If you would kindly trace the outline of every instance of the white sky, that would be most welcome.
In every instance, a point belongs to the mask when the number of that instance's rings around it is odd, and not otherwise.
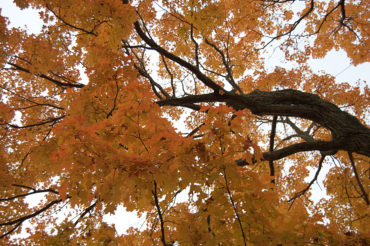
[[[368,80],[370,73],[370,63],[361,64],[355,67],[351,64],[344,51],[332,51],[323,59],[309,61],[313,71],[322,71],[336,76],[336,80],[339,82],[348,82],[353,83],[359,80]],[[9,18],[11,27],[19,27],[24,29],[31,33],[40,33],[43,24],[39,17],[37,11],[31,9],[21,10],[15,6],[12,0],[0,0],[1,15]],[[141,227],[144,221],[141,219],[137,218],[136,213],[127,213],[123,207],[119,207],[114,215],[105,217],[107,222],[115,224],[117,232],[120,234],[124,233],[131,225],[137,228]],[[273,66],[276,64],[282,64],[281,60],[282,58],[281,53],[277,52],[272,52],[272,54],[267,61]],[[315,183],[312,187],[312,193],[321,195],[312,197],[314,201],[318,201],[325,193],[319,188],[324,186],[321,181],[320,187]],[[320,177],[325,177],[325,170],[321,170]],[[313,170],[311,174],[313,175],[315,171]],[[182,200],[184,197],[178,198]]]

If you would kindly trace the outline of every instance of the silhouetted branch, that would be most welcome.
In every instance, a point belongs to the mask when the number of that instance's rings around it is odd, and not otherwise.
[[[191,64],[179,57],[169,52],[160,46],[152,39],[145,34],[141,28],[139,22],[134,22],[135,29],[138,34],[150,47],[154,49],[160,54],[175,62],[181,66],[188,69],[190,71],[195,74],[198,79],[207,86],[212,89],[217,93],[226,91],[223,88],[201,72],[197,67]]]
[[[370,156],[370,130],[360,122],[357,118],[342,110],[335,105],[322,99],[317,95],[290,89],[285,90],[267,92],[256,90],[248,94],[238,95],[234,93],[226,93],[222,95],[213,93],[198,95],[191,95],[180,98],[172,98],[159,101],[157,104],[161,106],[182,106],[188,104],[222,102],[236,110],[249,109],[253,114],[260,115],[276,115],[297,117],[310,120],[328,129],[332,135],[332,141],[328,142],[322,141],[317,141],[295,144],[282,149],[264,153],[264,160],[276,160],[298,152],[315,150],[322,151],[328,151],[332,154],[339,150],[344,150]]]
[[[153,197],[154,195],[155,205],[157,209],[157,212],[159,217],[161,229],[161,240],[163,244],[163,246],[167,246],[167,244],[165,240],[164,220],[163,219],[161,209],[159,205],[157,190],[157,184],[155,180],[154,183],[154,190],[152,191]]]
[[[6,123],[5,126],[6,125],[13,128],[20,129],[28,128],[38,126],[44,125],[49,123],[53,123],[57,122],[65,117],[65,115],[55,118],[53,118],[49,120],[41,122],[40,122],[33,124],[22,126],[20,126],[12,124]],[[5,124],[1,124],[3,125]]]
[[[355,177],[359,187],[360,187],[362,194],[362,196],[365,201],[367,205],[370,205],[370,204],[369,200],[368,195],[365,190],[362,184],[356,168],[353,156],[351,152],[348,152],[348,153],[350,160],[354,173]]]
[[[88,213],[93,210],[96,205],[97,205],[98,201],[97,199],[93,204],[86,208],[76,221],[75,220],[74,226],[76,226],[83,217]]]
[[[235,90],[239,91],[242,95],[243,93],[243,92],[239,86],[236,83],[233,77],[231,68],[224,54],[216,45],[212,43],[207,39],[205,39],[205,43],[206,43],[212,47],[220,54],[224,65],[226,70],[227,74],[226,78],[227,80]]]
[[[273,152],[274,148],[274,140],[276,132],[277,118],[279,116],[273,116],[272,128],[271,128],[269,150],[271,152]],[[270,160],[269,163],[270,172],[270,176],[275,177],[275,171],[273,161],[274,160]],[[270,182],[275,183],[275,179],[274,179]]]
[[[322,167],[322,164],[325,158],[325,155],[322,155],[320,160],[319,163],[318,168],[313,179],[311,181],[307,187],[302,190],[296,193],[288,202],[291,202],[303,195],[309,190],[312,185],[317,179]]]
[[[107,114],[106,118],[110,118],[108,117],[112,116],[113,111],[115,110],[117,106],[116,103],[117,105],[117,100],[119,92],[119,88],[117,80],[115,80],[116,90],[114,101],[113,106],[109,113]]]
[[[13,200],[17,198],[25,197],[28,196],[39,193],[44,193],[51,192],[49,193],[59,194],[58,192],[52,189],[36,190],[32,189],[35,191],[29,193],[23,194],[18,195],[6,198],[1,198],[0,201],[1,202]],[[14,185],[12,186],[16,186],[18,185]]]
[[[56,80],[46,75],[41,73],[42,74],[34,74],[35,75],[41,78],[43,78],[59,86],[63,87],[80,88],[84,87],[85,86],[84,84],[76,83],[77,84],[66,83]],[[31,74],[33,74],[29,70],[18,65],[10,62],[9,62],[6,64],[13,66],[16,70],[24,72]]]
[[[240,217],[238,212],[234,201],[229,187],[229,182],[226,175],[225,168],[223,171],[224,181],[225,179],[226,188],[227,192],[235,214],[235,216],[239,224],[240,229],[243,237],[244,244],[245,246],[247,245],[246,241],[246,237],[244,231]]]
[[[17,229],[23,222],[36,216],[44,212],[54,205],[59,203],[63,200],[61,199],[57,199],[59,200],[54,200],[48,204],[44,207],[28,215],[21,217],[17,219],[6,222],[0,224],[0,226],[7,226],[16,224],[15,227],[14,227],[6,233],[0,236],[0,239],[5,237]]]
[[[72,28],[73,29],[83,32],[83,33],[92,35],[96,37],[97,37],[97,34],[95,33],[94,32],[97,27],[106,21],[101,22],[94,26],[92,30],[90,31],[87,30],[83,28],[79,27],[78,27],[67,22],[59,15],[54,12],[46,3],[46,8],[59,20],[64,24],[67,26]]]
[[[47,103],[39,103],[32,100],[16,93],[7,88],[0,85],[0,88],[18,97],[22,98],[22,99],[31,103],[36,104],[31,106],[21,108],[17,108],[14,110],[20,110],[30,108],[36,106],[46,106],[58,109],[64,110],[64,108],[62,107],[57,106]]]

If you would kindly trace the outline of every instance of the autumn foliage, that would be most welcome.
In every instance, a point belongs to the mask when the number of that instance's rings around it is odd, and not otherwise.
[[[3,245],[302,245],[369,245],[370,130],[366,125],[369,121],[369,89],[366,83],[351,84],[324,73],[313,73],[307,63],[310,58],[322,58],[331,50],[344,50],[354,66],[369,61],[369,2],[353,0],[320,1],[268,0],[198,0],[138,1],[116,0],[13,0],[21,8],[31,7],[38,10],[45,25],[40,34],[30,34],[21,29],[9,28],[7,18],[0,16],[0,240]],[[103,221],[103,215],[114,213],[119,205],[146,217],[145,226],[139,229],[132,228],[122,235],[117,233],[114,226]],[[273,46],[284,53],[284,62],[272,70],[266,60],[266,54]],[[323,178],[327,195],[317,203],[311,201],[311,186]],[[29,206],[29,198],[44,194],[37,206]],[[176,202],[176,196],[187,196],[186,202]]]

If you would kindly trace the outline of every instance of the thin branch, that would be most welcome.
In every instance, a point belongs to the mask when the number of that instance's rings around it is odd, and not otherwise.
[[[212,43],[207,39],[205,39],[205,43],[209,45],[215,49],[221,56],[222,60],[226,70],[227,74],[226,78],[228,82],[232,85],[233,88],[238,91],[242,94],[243,94],[243,92],[239,86],[236,83],[233,77],[231,68],[229,65],[229,63],[226,58],[224,54],[216,45]]]
[[[311,181],[307,187],[300,191],[295,194],[288,202],[296,201],[294,200],[296,199],[303,195],[309,190],[312,185],[317,179],[322,167],[323,162],[326,156],[324,155],[322,155],[320,160],[319,163],[318,168],[313,179]]]
[[[195,133],[197,133],[204,124],[205,126],[205,123],[203,123],[201,124],[190,132],[190,133],[185,136],[187,137],[193,137]]]
[[[17,184],[12,184],[12,186],[23,188],[35,191],[37,190],[29,186]]]
[[[267,47],[269,44],[275,40],[287,35],[291,34],[304,19],[314,10],[314,0],[311,0],[310,3],[310,7],[298,20],[294,22],[289,30],[284,33],[278,35],[274,37],[262,47],[258,49],[263,49]]]
[[[221,92],[225,92],[225,89],[223,88],[201,72],[197,67],[191,64],[179,57],[171,53],[160,46],[152,39],[145,34],[143,30],[142,30],[138,21],[134,22],[135,29],[138,34],[144,41],[146,43],[151,47],[157,51],[158,53],[163,55],[169,59],[175,62],[181,66],[186,68],[190,71],[195,74],[198,79],[207,86],[212,89],[217,93]]]
[[[0,240],[2,238],[4,238],[9,235],[17,229],[22,223],[23,222],[20,222],[18,223],[10,230],[4,234],[0,236]]]
[[[64,110],[64,108],[62,107],[57,106],[47,103],[39,103],[32,100],[16,93],[7,88],[0,85],[0,88],[18,97],[22,98],[22,99],[31,103],[35,104],[35,105],[22,108],[18,108],[15,110],[25,109],[36,106],[46,106],[58,109]]]
[[[34,191],[29,193],[23,194],[18,195],[6,198],[4,198],[0,199],[0,202],[9,201],[10,201],[17,198],[26,197],[30,195],[36,194],[39,193],[43,193],[50,192],[55,194],[59,194],[58,192],[52,189],[46,189],[44,190],[34,190]],[[17,185],[12,185],[15,186]]]
[[[158,88],[161,93],[167,98],[170,98],[169,94],[163,89],[161,85],[156,82],[147,71],[145,68],[145,65],[142,59],[143,58],[140,58],[138,54],[132,50],[131,51],[134,55],[140,64],[140,68],[137,64],[134,64],[135,69],[139,72],[139,74],[148,79],[152,87],[153,92],[154,92],[159,99],[163,99],[163,98],[158,92],[156,88]]]
[[[161,240],[163,244],[163,246],[167,246],[167,244],[165,240],[164,220],[163,219],[161,209],[159,205],[157,190],[157,184],[155,180],[154,183],[154,190],[152,191],[153,197],[154,195],[155,204],[159,218],[161,226]]]
[[[85,86],[84,84],[76,83],[77,84],[66,83],[56,80],[46,75],[41,73],[42,74],[34,74],[35,75],[41,78],[43,78],[59,86],[63,87],[80,88],[84,87]],[[6,64],[13,66],[16,70],[24,72],[31,74],[33,74],[29,70],[18,65],[10,62],[9,62]]]
[[[199,70],[199,45],[195,39],[194,36],[194,28],[192,23],[190,27],[191,32],[190,34],[192,42],[194,43],[195,47],[195,56],[196,66]]]
[[[0,225],[1,226],[13,225],[16,224],[16,226],[6,233],[0,236],[0,239],[5,237],[15,230],[18,227],[25,221],[34,217],[35,217],[40,214],[47,210],[54,205],[59,203],[63,200],[61,199],[57,199],[59,200],[54,200],[48,204],[44,207],[40,209],[35,212],[25,216],[21,217],[17,219],[2,223]]]
[[[226,189],[228,193],[229,198],[231,203],[237,220],[239,224],[240,228],[243,238],[244,244],[245,246],[247,245],[246,241],[246,237],[244,231],[240,217],[238,212],[234,201],[229,187],[229,182],[226,175],[225,169],[224,168],[223,173],[224,178],[226,185]]]
[[[162,54],[161,57],[164,64],[165,68],[167,72],[170,76],[170,81],[173,95],[171,96],[175,97],[176,96],[175,92],[174,81],[174,77],[168,66],[164,56]]]
[[[97,205],[98,201],[97,199],[93,204],[86,208],[76,221],[75,220],[74,226],[76,226],[83,217],[88,213],[93,210],[96,205]]]
[[[65,25],[77,30],[81,31],[81,32],[95,36],[98,34],[94,33],[95,28],[101,24],[100,22],[99,25],[93,26],[95,27],[91,30],[93,31],[89,31],[85,29],[78,27],[67,22],[61,17],[57,14],[50,8],[48,4],[46,4],[46,8],[59,20]]]
[[[37,123],[23,126],[20,126],[12,124],[6,123],[5,126],[6,125],[13,128],[20,129],[28,128],[38,126],[44,125],[50,123],[54,123],[64,118],[66,116],[65,115],[55,118],[49,119],[49,120]],[[4,125],[4,124],[0,124],[0,125]]]
[[[370,203],[368,195],[363,186],[359,177],[355,164],[354,159],[352,153],[353,152],[348,152],[348,153],[350,160],[354,173],[355,177],[359,187],[360,187],[362,194],[362,196],[365,201],[367,205],[370,205]]]
[[[117,80],[115,78],[116,91],[114,101],[113,106],[109,113],[107,114],[106,118],[110,118],[108,117],[112,116],[113,112],[116,108],[118,95],[119,93],[119,88]]]

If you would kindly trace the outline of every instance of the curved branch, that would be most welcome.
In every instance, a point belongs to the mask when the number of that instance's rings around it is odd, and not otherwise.
[[[307,142],[295,144],[285,148],[271,152],[264,153],[265,160],[276,160],[298,152],[315,150],[335,152],[339,150],[343,150],[353,152],[364,155],[370,156],[370,130],[360,122],[357,118],[342,110],[337,106],[320,98],[316,95],[291,89],[286,90],[267,92],[256,90],[248,94],[240,95],[232,93],[226,93],[222,95],[214,93],[198,95],[192,95],[179,98],[173,98],[159,101],[157,105],[164,106],[181,106],[205,102],[223,102],[227,105],[237,110],[249,109],[253,114],[260,115],[274,115],[298,117],[313,121],[330,130],[332,135],[332,140],[329,142],[321,141]]]

